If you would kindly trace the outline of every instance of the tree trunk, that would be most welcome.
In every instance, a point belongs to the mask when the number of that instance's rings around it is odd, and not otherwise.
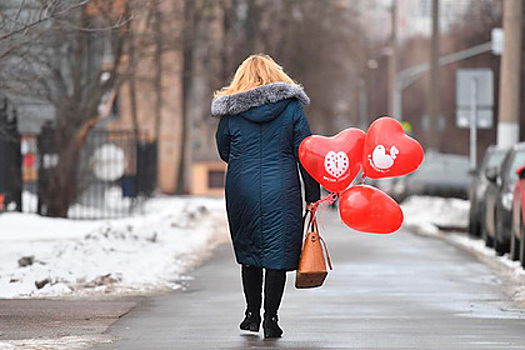
[[[80,151],[79,146],[75,141],[76,127],[68,123],[61,123],[59,122],[53,133],[54,143],[54,149],[57,153],[58,157],[58,164],[50,170],[49,180],[46,197],[47,199],[47,215],[53,217],[67,217],[67,213],[70,205],[74,202],[76,197],[77,169],[79,155]],[[72,110],[67,107],[58,113],[71,115]],[[62,116],[58,120],[64,120]]]
[[[188,153],[191,151],[190,138],[189,139],[191,125],[190,120],[190,100],[192,87],[193,71],[193,47],[194,25],[194,15],[195,5],[193,0],[185,0],[184,9],[184,15],[185,23],[183,31],[183,66],[182,89],[182,107],[181,144],[179,164],[177,175],[177,181],[175,190],[175,194],[188,194],[190,191],[188,181],[189,181],[188,172],[191,165],[190,158]]]
[[[136,79],[135,69],[136,65],[135,48],[135,40],[134,36],[132,23],[128,22],[126,29],[128,48],[128,67],[127,67],[129,90],[130,102],[131,116],[133,128],[134,136],[137,141],[139,140],[139,134],[140,130],[139,126],[137,106]],[[130,17],[130,6],[128,2],[126,5],[126,17]]]
[[[245,25],[246,39],[246,45],[249,54],[256,54],[257,43],[258,21],[258,9],[255,0],[248,0],[247,3],[248,8],[247,13],[247,17],[244,24]]]
[[[69,208],[74,202],[76,198],[77,173],[77,169],[80,151],[74,143],[66,147],[61,147],[61,150],[58,155],[59,159],[58,165],[51,171],[47,196],[48,200],[47,207],[47,215],[53,217],[59,217],[66,218]],[[55,133],[62,132],[58,128]]]
[[[161,22],[162,20],[160,8],[160,1],[156,0],[153,5],[154,21],[155,50],[154,58],[155,66],[154,84],[156,101],[155,102],[154,116],[155,124],[155,141],[160,139],[162,105],[163,104],[162,85],[162,51],[163,47],[162,28]]]
[[[79,163],[81,149],[89,132],[94,126],[97,120],[97,116],[90,118],[82,118],[76,123],[71,123],[71,116],[80,116],[81,112],[76,109],[76,102],[73,98],[64,103],[64,107],[59,111],[58,124],[54,132],[54,148],[58,155],[58,164],[50,172],[49,181],[47,189],[47,215],[53,217],[67,217],[69,207],[76,201],[77,195],[77,171]]]

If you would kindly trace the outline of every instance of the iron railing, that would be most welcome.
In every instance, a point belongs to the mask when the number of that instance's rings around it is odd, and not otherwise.
[[[20,211],[22,204],[22,183],[21,164],[22,160],[21,151],[21,140],[18,132],[16,111],[9,106],[7,98],[2,98],[0,101],[0,212],[8,209]]]
[[[141,136],[132,131],[124,130],[100,130],[96,129],[89,132],[80,152],[76,174],[76,201],[70,206],[67,217],[77,219],[105,219],[125,217],[129,215],[138,208],[143,200],[151,195],[156,186],[157,160],[156,142],[145,142]],[[54,131],[51,126],[45,126],[38,138],[39,167],[38,192],[38,214],[47,215],[47,204],[53,198],[47,198],[48,188],[51,175],[59,161],[59,156],[54,143]]]

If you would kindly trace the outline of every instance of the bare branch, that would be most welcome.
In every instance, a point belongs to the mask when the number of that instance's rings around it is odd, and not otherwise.
[[[18,20],[19,17],[25,4],[25,0],[22,0],[20,4],[19,8],[15,17],[15,20]]]
[[[58,18],[64,15],[73,10],[84,6],[92,0],[83,0],[79,3],[71,6],[61,11],[54,13],[49,14],[45,16],[39,18],[30,23],[26,24],[22,27],[0,36],[0,41],[5,40],[15,35],[25,32],[34,27],[50,20],[54,18]]]

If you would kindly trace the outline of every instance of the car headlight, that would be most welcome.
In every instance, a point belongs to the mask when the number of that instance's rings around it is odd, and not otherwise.
[[[501,198],[501,202],[503,206],[505,209],[510,211],[512,208],[513,197],[513,193],[511,192],[507,192],[503,194]]]

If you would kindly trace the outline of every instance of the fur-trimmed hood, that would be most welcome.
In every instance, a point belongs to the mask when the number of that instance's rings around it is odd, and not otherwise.
[[[305,105],[309,104],[310,100],[302,88],[283,82],[277,82],[258,87],[254,89],[231,95],[219,97],[213,100],[211,107],[211,113],[213,116],[232,115],[238,114],[246,111],[252,108],[271,103],[275,103],[286,99],[295,98]]]

